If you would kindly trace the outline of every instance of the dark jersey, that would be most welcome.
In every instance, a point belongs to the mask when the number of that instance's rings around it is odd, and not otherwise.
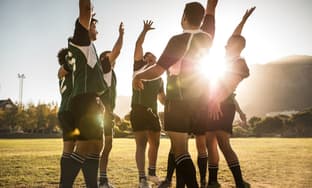
[[[131,106],[134,107],[135,105],[139,105],[143,106],[147,108],[151,108],[155,114],[157,111],[157,95],[160,93],[164,92],[163,82],[161,78],[157,78],[153,80],[147,80],[143,81],[144,87],[144,89],[139,91],[134,89],[133,90]],[[149,68],[147,64],[147,63],[142,60],[134,62],[134,73],[135,75]]]
[[[70,99],[72,91],[73,85],[72,75],[70,72],[63,77],[59,79],[59,88],[61,95],[61,102],[59,110],[59,112],[68,111],[68,106]]]
[[[103,76],[108,88],[102,97],[101,97],[104,104],[104,105],[112,111],[114,110],[116,102],[117,90],[116,92],[117,80],[116,75],[113,68],[112,69],[111,64],[108,57],[105,57],[101,64],[103,72],[104,73]]]
[[[159,59],[157,64],[167,70],[168,75],[167,90],[166,94],[168,99],[175,100],[182,100],[192,98],[196,98],[201,97],[204,91],[203,88],[203,81],[199,73],[198,68],[200,62],[205,55],[208,52],[212,42],[212,38],[211,34],[214,34],[214,16],[206,16],[201,30],[187,30],[183,33],[179,35],[173,36],[169,41],[163,53]],[[211,32],[209,29],[213,28]]]
[[[89,34],[87,30],[82,26],[78,20],[76,22],[74,34],[73,38],[69,42],[68,47],[70,51],[70,56],[71,60],[69,62],[70,66],[72,70],[73,78],[73,86],[72,97],[82,94],[93,93],[99,96],[103,95],[106,90],[107,90],[107,86],[104,80],[103,76],[103,72],[96,52],[95,47],[89,38]]]

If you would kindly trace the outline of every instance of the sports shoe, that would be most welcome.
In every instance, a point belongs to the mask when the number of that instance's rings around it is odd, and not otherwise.
[[[147,179],[141,179],[140,183],[139,184],[139,188],[151,188],[151,187],[146,180]]]
[[[158,176],[154,176],[148,175],[147,180],[152,182],[157,185],[160,183],[160,180]]]
[[[251,187],[249,183],[244,181],[244,188],[250,188]]]
[[[214,182],[212,183],[207,185],[207,188],[220,188],[221,186],[218,182]]]
[[[114,188],[112,185],[107,182],[106,182],[102,184],[99,184],[99,188]]]
[[[162,180],[164,181],[161,181],[158,187],[159,188],[167,188],[171,187],[171,182],[167,180]]]

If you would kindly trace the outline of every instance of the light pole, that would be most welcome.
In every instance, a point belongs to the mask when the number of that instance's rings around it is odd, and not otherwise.
[[[23,89],[23,79],[25,79],[26,78],[24,74],[22,74],[18,73],[19,83],[19,105],[23,106],[22,105],[22,101]]]

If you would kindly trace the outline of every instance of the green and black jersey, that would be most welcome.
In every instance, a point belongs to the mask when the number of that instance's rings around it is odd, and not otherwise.
[[[133,107],[137,105],[143,106],[147,108],[151,108],[154,113],[157,113],[157,95],[160,93],[164,92],[163,80],[160,77],[153,80],[147,80],[143,81],[144,87],[144,89],[139,91],[134,89],[133,90],[131,106]],[[135,75],[147,69],[148,67],[147,63],[142,60],[134,63],[134,75]]]
[[[73,38],[69,40],[68,46],[69,50],[68,59],[69,59],[68,64],[72,71],[73,77],[73,84],[72,97],[83,94],[89,93],[93,93],[99,96],[103,95],[107,89],[107,85],[104,80],[103,76],[103,72],[94,46],[92,42],[90,41],[89,37],[88,30],[83,27],[77,19]]]
[[[73,83],[72,76],[71,72],[70,72],[63,77],[59,79],[59,88],[61,96],[61,102],[59,110],[59,113],[64,111],[68,111],[68,107],[71,96],[72,91],[73,87]]]
[[[111,64],[108,57],[105,57],[103,61],[101,61],[101,63],[102,69],[104,74],[103,75],[105,81],[107,85],[107,89],[103,96],[101,96],[103,102],[106,108],[109,108],[109,110],[113,111],[115,107],[116,103],[117,90],[116,92],[117,80],[116,75],[113,68],[112,69]]]

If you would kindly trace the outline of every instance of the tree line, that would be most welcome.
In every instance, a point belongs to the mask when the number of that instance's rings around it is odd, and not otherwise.
[[[298,112],[295,112],[289,115],[280,114],[272,116],[258,117],[252,117],[248,120],[247,125],[243,126],[241,122],[237,121],[234,121],[233,136],[236,137],[312,137],[312,107]],[[0,134],[10,134],[14,133],[27,134],[57,134],[61,135],[61,129],[59,128],[59,124],[57,116],[58,109],[58,105],[53,103],[41,104],[36,105],[32,104],[25,106],[7,109],[0,109]],[[115,137],[131,137],[132,135],[131,125],[129,119],[129,115],[124,116],[120,122],[116,123],[116,126],[114,127]],[[163,112],[160,112],[159,114],[161,122],[163,122]]]

